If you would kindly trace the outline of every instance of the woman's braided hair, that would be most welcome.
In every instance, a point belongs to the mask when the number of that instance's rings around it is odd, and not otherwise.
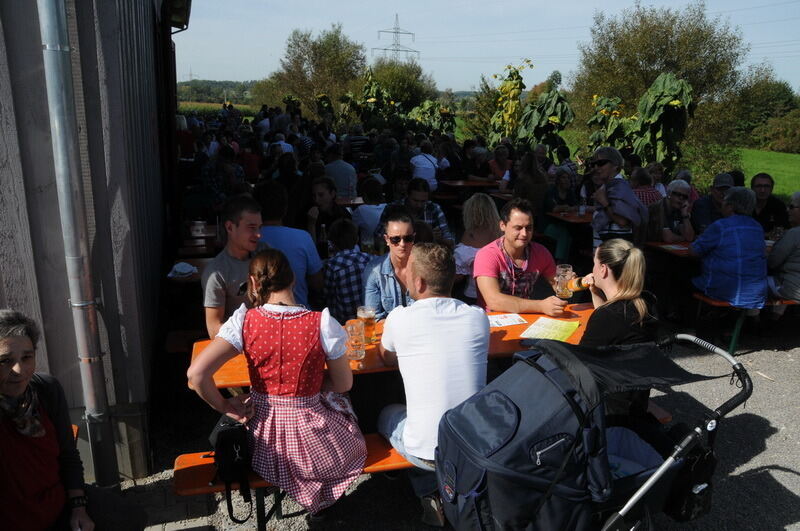
[[[249,268],[249,275],[254,279],[254,285],[251,285],[247,295],[252,306],[259,306],[265,304],[272,293],[279,292],[291,286],[294,281],[294,274],[287,258],[282,252],[276,249],[266,249],[261,251],[252,258]]]

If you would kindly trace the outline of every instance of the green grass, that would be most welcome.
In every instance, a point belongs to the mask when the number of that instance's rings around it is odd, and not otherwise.
[[[743,168],[749,186],[749,179],[754,175],[762,172],[770,174],[776,182],[774,193],[786,199],[795,191],[800,191],[800,154],[795,154],[765,151],[750,149],[741,149],[741,156]]]

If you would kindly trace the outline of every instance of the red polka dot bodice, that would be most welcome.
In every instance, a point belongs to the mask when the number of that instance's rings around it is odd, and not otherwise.
[[[247,359],[252,390],[270,395],[291,396],[310,396],[319,393],[322,385],[325,360],[325,354],[320,341],[320,325],[321,313],[307,310],[296,312],[274,312],[261,307],[248,310],[244,320],[243,331],[244,352]]]

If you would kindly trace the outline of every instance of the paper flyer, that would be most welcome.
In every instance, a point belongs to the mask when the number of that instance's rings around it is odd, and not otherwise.
[[[488,316],[490,324],[490,327],[501,327],[527,323],[528,322],[518,314],[514,313],[505,314],[491,315]]]
[[[545,317],[540,317],[534,323],[519,335],[524,338],[552,339],[553,340],[565,341],[573,334],[580,324],[580,321],[563,321],[552,319]]]

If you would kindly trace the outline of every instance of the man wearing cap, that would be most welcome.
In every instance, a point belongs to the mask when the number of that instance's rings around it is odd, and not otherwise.
[[[733,177],[727,173],[720,173],[715,176],[709,194],[697,200],[692,207],[692,212],[691,221],[696,234],[700,234],[712,223],[723,217],[721,209],[724,196],[728,189],[734,185]]]

